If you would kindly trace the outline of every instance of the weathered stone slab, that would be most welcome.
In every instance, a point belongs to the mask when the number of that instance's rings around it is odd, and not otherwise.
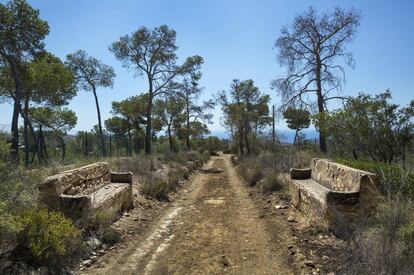
[[[86,189],[94,185],[101,183],[105,181],[109,181],[109,164],[106,162],[100,162],[84,166],[79,168],[66,171],[60,173],[46,178],[40,189],[41,192],[45,192],[49,194],[55,194],[57,195],[64,194],[72,188],[74,187],[78,187],[81,189]]]
[[[100,212],[115,213],[119,213],[132,207],[132,172],[124,173],[111,172],[109,168],[109,164],[105,162],[100,162],[66,171],[50,177],[46,178],[40,188],[41,200],[50,208],[61,211],[74,220],[78,220],[86,218],[90,218]]]
[[[91,195],[91,207],[93,210],[93,212],[106,212],[114,214],[120,213],[128,209],[132,208],[133,204],[132,197],[132,185],[127,183],[112,183],[100,189]]]
[[[379,182],[377,175],[364,171],[355,169],[324,159],[313,159],[311,163],[311,169],[291,169],[290,173],[291,177],[289,187],[293,206],[303,212],[310,217],[320,219],[327,224],[331,228],[340,223],[341,225],[346,224],[354,217],[359,204],[364,202],[367,197],[367,187],[375,185]]]
[[[340,164],[331,161],[326,159],[313,159],[311,163],[312,179],[330,189],[340,191],[359,191],[362,184],[366,184],[371,181],[377,182],[377,175],[372,173],[356,169]]]

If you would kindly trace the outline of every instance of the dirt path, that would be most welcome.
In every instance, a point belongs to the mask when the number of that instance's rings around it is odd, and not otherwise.
[[[146,232],[131,241],[115,255],[106,255],[101,267],[93,267],[84,273],[89,274],[289,274],[293,273],[286,261],[286,257],[281,248],[277,249],[268,232],[257,208],[249,194],[246,186],[240,179],[230,161],[230,155],[224,155],[211,158],[206,168],[219,168],[223,172],[215,173],[200,173],[192,177],[190,185],[186,194],[176,201],[154,225],[149,227]]]

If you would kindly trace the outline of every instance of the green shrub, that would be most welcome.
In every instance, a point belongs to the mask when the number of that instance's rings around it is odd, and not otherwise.
[[[121,241],[121,234],[116,230],[111,227],[107,227],[103,229],[102,234],[102,241],[105,243],[109,245],[113,245]]]
[[[1,180],[4,175],[8,174],[9,168],[10,168],[9,161],[10,151],[10,147],[8,143],[5,140],[1,139],[0,140],[0,178]]]
[[[24,228],[21,220],[18,215],[12,214],[4,202],[0,202],[0,254],[7,252],[13,249],[18,243],[18,237],[20,233]]]
[[[161,178],[162,177],[157,177],[153,175],[148,175],[150,176],[145,177],[142,183],[141,189],[142,193],[150,197],[161,200],[167,200],[168,198],[168,194],[170,191],[170,184],[166,181]]]
[[[99,212],[91,216],[91,218],[86,221],[87,227],[90,230],[94,230],[92,231],[98,232],[107,227],[109,227],[116,218],[116,213]]]
[[[345,165],[358,169],[374,173],[380,176],[381,182],[380,190],[382,193],[387,195],[400,193],[404,194],[409,195],[413,198],[414,192],[414,173],[405,171],[398,165],[394,164],[389,164],[378,162],[364,161],[344,159],[336,159],[336,161]]]
[[[29,258],[39,264],[48,266],[54,268],[58,268],[60,264],[65,263],[67,264],[73,261],[79,253],[82,246],[81,243],[81,232],[75,227],[71,221],[58,212],[50,212],[45,209],[32,209],[24,212],[21,216],[22,223],[24,228],[22,231],[22,248],[27,249]]]
[[[88,221],[88,229],[93,231],[97,236],[99,238],[105,243],[111,245],[115,244],[121,240],[121,234],[116,230],[111,227],[112,222],[116,219],[116,213],[103,213],[101,212],[94,215],[92,219]]]

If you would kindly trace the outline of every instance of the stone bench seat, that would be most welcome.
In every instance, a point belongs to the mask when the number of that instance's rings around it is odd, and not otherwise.
[[[77,222],[92,218],[96,215],[101,213],[106,215],[111,218],[115,219],[117,215],[133,206],[132,199],[132,172],[118,173],[110,171],[108,162],[100,162],[63,172],[47,178],[40,187],[41,201],[51,209],[60,211]]]
[[[131,190],[131,184],[127,183],[110,183],[104,187],[99,189],[90,195],[91,199],[91,208],[97,210],[104,210],[112,212],[116,212],[118,209],[125,210],[130,208]]]
[[[370,188],[378,183],[378,177],[374,174],[364,171],[355,169],[324,159],[313,159],[311,163],[311,168],[303,169],[291,169],[289,187],[293,206],[312,218],[322,220],[328,227],[332,228],[339,223],[343,224],[348,222],[355,218],[360,203],[367,199]]]

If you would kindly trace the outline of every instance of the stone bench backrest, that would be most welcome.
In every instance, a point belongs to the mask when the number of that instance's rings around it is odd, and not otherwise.
[[[74,195],[94,186],[101,185],[105,182],[110,182],[110,173],[109,164],[106,162],[99,162],[71,170],[65,171],[60,173],[46,178],[40,189],[42,193],[58,195],[63,194]]]
[[[332,190],[339,191],[360,191],[361,186],[368,186],[371,182],[377,178],[376,174],[356,169],[324,159],[313,159],[311,163],[311,178],[315,181],[324,186]]]

